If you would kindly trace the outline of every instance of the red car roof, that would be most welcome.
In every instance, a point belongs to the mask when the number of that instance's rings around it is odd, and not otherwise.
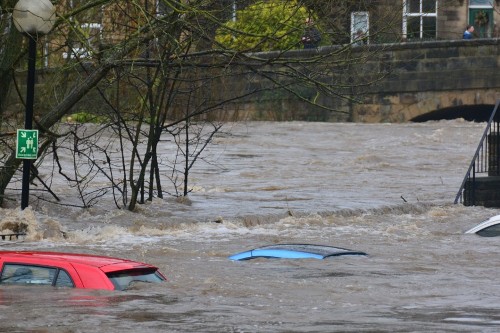
[[[17,259],[27,258],[45,260],[52,260],[68,262],[69,263],[86,265],[100,268],[103,272],[142,268],[156,268],[156,267],[148,264],[125,259],[103,256],[84,254],[80,254],[56,252],[30,251],[0,251],[0,257],[19,258]]]

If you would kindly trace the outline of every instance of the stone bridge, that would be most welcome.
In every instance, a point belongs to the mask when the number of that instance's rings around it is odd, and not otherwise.
[[[419,121],[460,118],[479,121],[487,120],[496,102],[500,97],[500,54],[499,39],[479,39],[475,40],[451,40],[390,44],[373,44],[351,48],[352,56],[368,54],[366,62],[361,65],[373,72],[389,73],[375,84],[365,87],[360,91],[353,90],[351,95],[361,102],[355,103],[340,98],[326,97],[320,103],[341,112],[332,112],[312,105],[276,91],[252,96],[243,100],[224,106],[222,110],[212,113],[209,117],[232,121],[243,120],[295,120],[341,122],[365,122],[370,123]],[[234,95],[243,95],[250,92],[261,83],[257,79],[235,75],[223,78],[210,89],[215,99],[227,99]],[[328,46],[315,50],[291,50],[287,56],[294,57],[305,57],[329,52],[334,46]],[[90,110],[96,108],[85,104],[93,98],[91,94],[74,108],[74,112]],[[130,93],[124,99],[129,98],[131,106],[136,102],[138,97]],[[358,68],[353,70],[354,75],[363,76],[363,71]],[[43,80],[50,80],[50,74],[46,74]],[[315,96],[315,91],[311,91],[311,96]]]
[[[382,122],[399,122],[462,118],[477,121],[487,120],[496,102],[500,97],[500,56],[499,39],[479,39],[475,40],[450,40],[395,44],[371,45],[352,49],[353,54],[368,51],[375,56],[369,58],[364,66],[382,69],[389,74],[376,83],[363,89],[357,96],[361,103],[354,103],[342,100],[325,100],[321,102],[343,112],[339,113],[319,111],[309,106],[275,96],[275,102],[258,106],[254,99],[241,106],[232,119],[266,119],[262,114],[264,109],[275,109],[274,117],[268,112],[267,119],[276,120],[299,120],[344,121],[377,123]],[[302,56],[311,50],[292,51],[292,56]],[[235,82],[232,89],[244,89]],[[318,49],[318,53],[327,52],[327,49]],[[305,111],[297,111],[297,109],[308,109]]]
[[[462,117],[468,120],[487,120],[500,94],[500,51],[498,39],[481,39],[472,41],[456,40],[401,44],[395,45],[381,52],[385,55],[378,58],[392,69],[387,77],[369,88],[363,98],[363,104],[349,106],[352,121],[367,122],[391,122],[422,121],[436,119],[450,119]]]

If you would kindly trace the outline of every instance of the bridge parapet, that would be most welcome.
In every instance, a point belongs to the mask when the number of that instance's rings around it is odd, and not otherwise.
[[[359,86],[339,92],[353,98],[348,100],[330,95],[326,96],[317,95],[314,87],[305,87],[301,93],[307,98],[317,98],[319,103],[341,112],[332,112],[299,100],[293,95],[287,92],[266,90],[264,80],[253,73],[235,68],[231,75],[221,75],[214,73],[215,80],[211,81],[211,86],[205,90],[216,100],[229,100],[235,96],[249,96],[236,100],[230,104],[224,104],[220,111],[209,113],[207,117],[229,120],[302,120],[344,122],[403,122],[426,119],[451,118],[450,114],[460,116],[455,110],[464,108],[470,113],[486,110],[490,112],[497,99],[500,99],[500,39],[452,40],[388,44],[373,44],[353,47],[348,49],[350,58],[357,57],[363,61],[350,64],[332,71],[333,75],[323,74],[323,80],[335,80],[334,75],[339,75],[344,82],[361,82]],[[314,50],[296,50],[288,52],[284,55],[277,52],[260,53],[255,56],[262,57],[285,56],[291,58],[302,58],[323,56],[339,49],[339,57],[347,57],[340,46],[327,46]],[[98,104],[102,108],[101,96],[97,92],[95,98],[90,94],[73,108],[73,112],[97,109],[92,103]],[[139,98],[131,90],[122,96],[123,104],[134,105]],[[51,82],[52,71],[39,76],[41,82]],[[376,83],[366,86],[361,83],[370,79],[377,79]],[[179,112],[184,112],[185,104],[181,99],[178,104]],[[304,62],[314,66],[314,60]],[[23,108],[16,104],[15,108]],[[360,103],[352,102],[359,99]],[[258,94],[251,93],[260,90]]]
[[[276,93],[265,96],[258,95],[223,110],[237,116],[232,119],[260,119],[267,117],[272,120],[306,120],[373,122],[404,122],[429,118],[451,118],[462,116],[457,110],[464,110],[468,113],[481,111],[485,109],[490,112],[496,100],[500,98],[499,39],[494,39],[460,40],[450,40],[404,43],[390,44],[373,44],[351,48],[351,55],[365,60],[357,64],[352,64],[339,70],[344,77],[350,76],[349,80],[361,84],[340,93],[348,94],[360,103],[330,96],[319,97],[319,103],[340,111],[339,113],[322,111],[289,96]],[[341,46],[326,46],[315,50],[296,50],[285,53],[287,58],[327,55],[333,51],[340,50]],[[245,80],[236,79],[233,83],[225,82],[224,86],[239,90],[251,89],[252,85],[242,84]],[[259,57],[275,57],[278,52],[258,53]],[[362,82],[377,79],[376,83],[365,87]],[[259,81],[252,84],[258,85]]]

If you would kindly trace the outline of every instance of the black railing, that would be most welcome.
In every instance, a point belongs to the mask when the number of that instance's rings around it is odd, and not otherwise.
[[[7,240],[19,239],[21,235],[22,236],[26,236],[26,233],[12,233],[8,234],[0,234],[1,241],[2,240]]]
[[[475,198],[476,180],[476,174],[486,174],[489,176],[500,176],[500,113],[496,114],[500,103],[500,100],[497,100],[495,105],[480,141],[463,181],[454,201],[455,204],[464,202],[464,196],[466,199],[466,206],[474,206],[476,202]]]

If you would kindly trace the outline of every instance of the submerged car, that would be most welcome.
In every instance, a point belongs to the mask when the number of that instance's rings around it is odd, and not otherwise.
[[[0,285],[47,285],[57,287],[64,287],[90,289],[119,290],[125,290],[135,282],[160,282],[167,279],[159,270],[157,266],[125,259],[93,255],[56,252],[16,251],[0,251]]]
[[[493,237],[500,236],[500,215],[496,215],[482,222],[474,227],[470,229],[465,232],[467,234],[476,234],[480,236],[487,237]]]
[[[253,259],[258,258],[272,258],[295,259],[323,259],[333,257],[348,255],[357,255],[366,256],[366,252],[357,251],[336,247],[324,245],[306,244],[275,244],[257,248],[239,253],[230,256],[229,259],[236,261]]]

